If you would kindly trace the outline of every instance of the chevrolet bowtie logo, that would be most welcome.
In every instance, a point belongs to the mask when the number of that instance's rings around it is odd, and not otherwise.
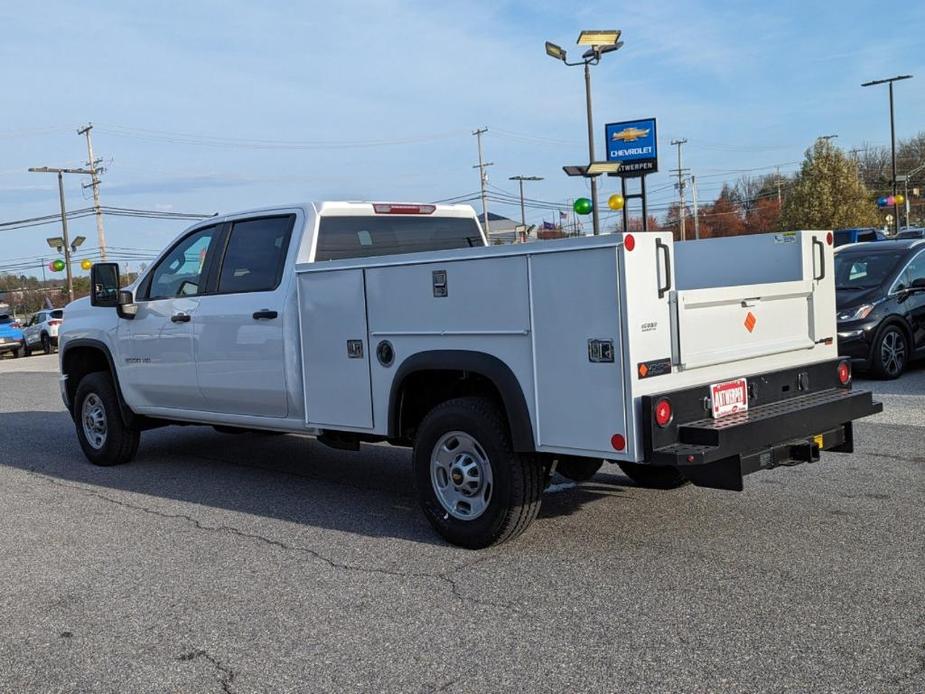
[[[628,127],[619,132],[613,133],[612,138],[613,141],[621,140],[626,143],[635,141],[648,136],[650,129],[644,129],[633,127]]]

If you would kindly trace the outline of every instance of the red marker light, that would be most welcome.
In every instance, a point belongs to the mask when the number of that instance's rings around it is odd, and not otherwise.
[[[635,237],[631,234],[626,234],[624,238],[624,246],[627,251],[632,251],[635,247]]]
[[[826,236],[826,241],[827,245],[831,246],[833,243],[833,236],[832,232],[828,232]]]
[[[657,425],[662,428],[668,426],[672,420],[673,416],[672,406],[668,399],[662,398],[655,403],[655,420]]]
[[[624,436],[620,434],[614,434],[611,439],[611,444],[614,450],[621,451],[625,449],[626,445],[626,441]]]
[[[841,361],[837,367],[837,371],[838,379],[842,386],[846,386],[851,382],[851,369],[850,364],[846,361]]]

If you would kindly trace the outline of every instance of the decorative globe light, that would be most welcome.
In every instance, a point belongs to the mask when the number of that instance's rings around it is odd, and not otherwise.
[[[894,196],[891,195],[886,197],[886,206],[891,207],[896,203]]]
[[[573,208],[576,213],[580,215],[586,215],[592,213],[592,202],[590,199],[581,197],[574,201]]]
[[[897,194],[895,197],[895,203],[899,205],[900,205],[904,204],[905,200],[904,196],[901,194]]]
[[[876,205],[881,208],[885,207],[886,205],[886,198],[883,196],[881,196],[876,199]]]
[[[608,206],[611,210],[618,211],[624,208],[625,201],[622,195],[618,194],[612,194],[608,199]]]
[[[63,271],[65,268],[65,264],[63,260],[59,259],[54,259],[49,265],[50,270],[57,272]]]
[[[93,263],[90,259],[83,259],[80,264],[81,268],[85,271],[89,271],[92,267]]]

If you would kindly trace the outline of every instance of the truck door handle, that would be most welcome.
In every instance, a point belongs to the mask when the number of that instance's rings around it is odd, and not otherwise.
[[[656,250],[664,252],[665,280],[665,286],[658,285],[658,294],[659,298],[663,298],[665,294],[671,289],[671,273],[670,254],[669,245],[662,243],[661,239],[656,239]]]
[[[182,312],[179,312],[172,315],[170,319],[172,322],[179,323],[185,323],[190,321],[191,319],[190,315]]]
[[[273,310],[267,310],[266,309],[257,311],[252,314],[253,319],[257,320],[262,319],[274,319],[278,317],[278,312]]]

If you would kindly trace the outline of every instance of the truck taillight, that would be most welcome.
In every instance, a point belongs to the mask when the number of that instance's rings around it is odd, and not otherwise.
[[[662,398],[656,402],[654,411],[656,424],[660,427],[663,428],[668,426],[672,420],[673,414],[671,403],[667,398]]]
[[[48,326],[53,326],[60,325],[62,321],[59,319],[53,319],[48,321]]]
[[[434,205],[400,204],[394,204],[376,203],[372,205],[376,214],[393,214],[416,215],[421,215],[432,214],[436,209]]]
[[[850,384],[852,377],[850,364],[847,360],[838,363],[837,370],[838,379],[841,385],[846,386]]]

